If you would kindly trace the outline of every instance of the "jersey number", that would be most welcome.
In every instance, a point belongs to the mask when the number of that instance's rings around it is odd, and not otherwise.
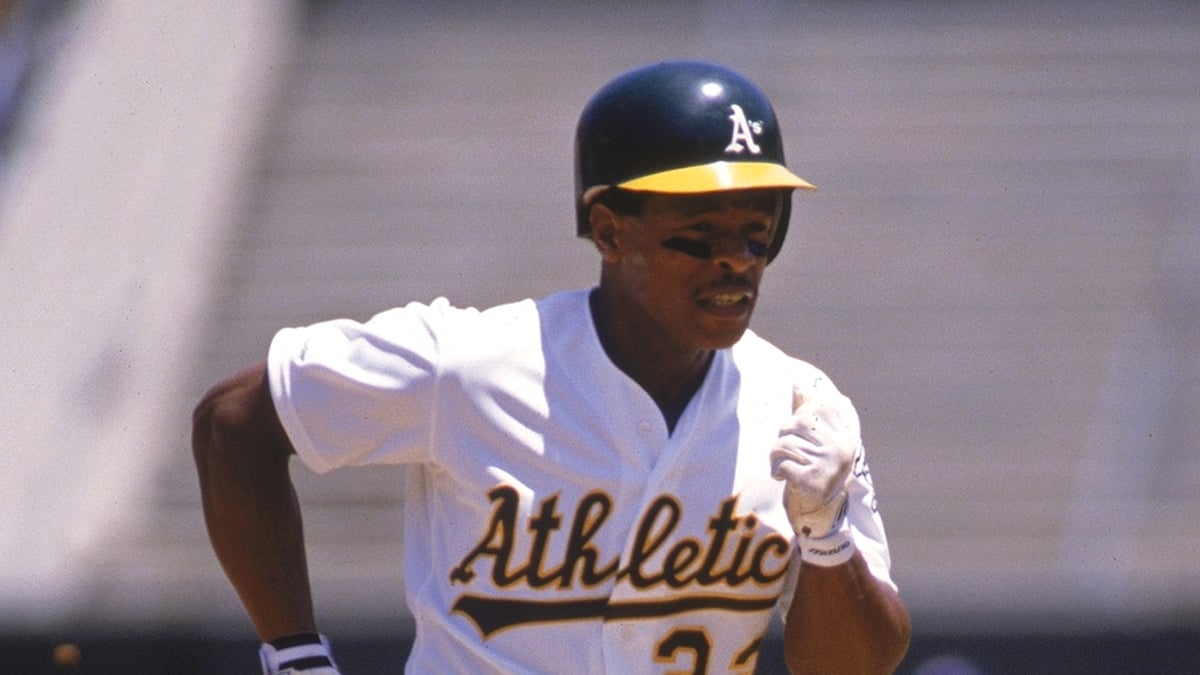
[[[655,662],[680,665],[680,660],[690,657],[691,669],[680,669],[668,671],[665,675],[708,675],[712,646],[712,639],[703,627],[682,627],[674,630],[663,638],[657,645],[655,653]],[[729,668],[730,673],[750,673],[761,645],[761,636],[734,656]]]

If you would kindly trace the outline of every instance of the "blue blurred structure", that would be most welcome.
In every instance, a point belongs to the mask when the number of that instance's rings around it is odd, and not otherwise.
[[[23,99],[31,80],[36,77],[39,65],[51,56],[59,38],[57,28],[62,15],[70,10],[71,0],[6,0],[0,3],[0,157],[6,155],[15,135]]]

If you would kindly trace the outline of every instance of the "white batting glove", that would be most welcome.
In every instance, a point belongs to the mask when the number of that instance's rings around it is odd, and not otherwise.
[[[316,634],[301,634],[282,638],[260,645],[260,658],[264,675],[340,675],[332,656],[330,645],[325,636]]]
[[[862,445],[859,420],[852,403],[824,378],[818,378],[810,384],[795,386],[793,397],[793,415],[783,427],[770,455],[773,478],[785,481],[784,506],[796,534],[802,561],[823,567],[843,564],[853,556],[855,549],[846,518],[849,485],[853,478],[853,467]]]

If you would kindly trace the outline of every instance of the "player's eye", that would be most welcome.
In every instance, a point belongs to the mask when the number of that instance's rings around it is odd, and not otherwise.
[[[711,258],[713,254],[713,245],[706,241],[691,239],[683,237],[673,237],[666,240],[662,243],[662,247],[693,257],[706,260]]]

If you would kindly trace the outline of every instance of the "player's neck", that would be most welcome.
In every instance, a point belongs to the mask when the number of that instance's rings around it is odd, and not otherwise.
[[[623,372],[641,386],[660,408],[669,429],[673,430],[680,416],[702,384],[713,355],[712,350],[684,350],[676,347],[658,335],[644,322],[615,319],[614,315],[620,313],[604,301],[600,291],[593,291],[590,300],[593,320],[601,343],[610,360]]]

